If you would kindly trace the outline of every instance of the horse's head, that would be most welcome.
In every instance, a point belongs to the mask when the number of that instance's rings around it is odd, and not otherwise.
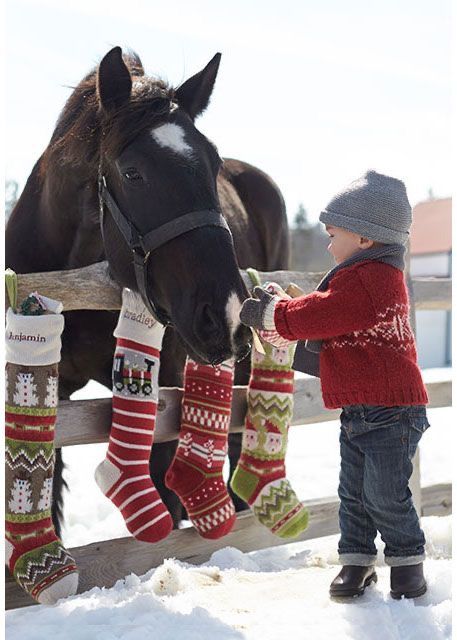
[[[215,146],[195,127],[194,120],[208,105],[220,62],[220,54],[216,55],[202,71],[189,79],[176,90],[172,90],[163,83],[145,76],[140,63],[124,63],[121,50],[117,47],[109,52],[100,63],[97,78],[102,130],[100,164],[104,179],[114,202],[104,216],[103,233],[106,256],[113,276],[121,285],[138,290],[159,310],[163,317],[169,318],[183,340],[190,355],[198,361],[216,363],[235,355],[238,359],[246,354],[250,335],[238,318],[240,306],[247,293],[239,272],[231,234],[225,227],[207,223],[203,213],[203,226],[181,230],[167,239],[170,223],[180,225],[190,212],[209,212],[216,220],[220,206],[217,189],[217,175],[222,162]],[[154,230],[167,230],[159,245],[149,252],[146,262],[144,291],[138,284],[132,264],[133,254],[112,215],[116,206],[137,236],[155,239]],[[139,253],[147,256],[147,248]]]

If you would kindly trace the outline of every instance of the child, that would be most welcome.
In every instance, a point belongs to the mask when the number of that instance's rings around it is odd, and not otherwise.
[[[420,596],[427,590],[423,569],[425,539],[407,484],[412,472],[412,460],[423,432],[429,427],[426,415],[427,395],[418,366],[414,337],[409,322],[409,303],[403,270],[405,247],[411,223],[411,210],[404,183],[394,178],[369,171],[333,198],[320,216],[331,239],[328,248],[338,264],[326,276],[315,292],[293,299],[285,299],[257,287],[254,291],[257,298],[245,300],[239,317],[245,325],[269,332],[270,340],[308,340],[296,356],[294,367],[316,375],[313,359],[317,351],[324,403],[327,408],[342,408],[340,439],[341,465],[339,487],[340,506],[339,517],[341,536],[338,549],[342,569],[330,586],[330,596],[351,596],[363,594],[366,586],[377,579],[374,567],[376,556],[375,538],[378,529],[385,544],[385,561],[391,568],[391,595],[395,598]]]

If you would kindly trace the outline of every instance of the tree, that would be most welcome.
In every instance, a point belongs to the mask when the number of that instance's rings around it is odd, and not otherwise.
[[[7,220],[18,199],[18,183],[14,180],[6,180],[5,185],[5,215]]]
[[[305,229],[309,228],[308,215],[306,210],[302,203],[300,203],[297,211],[294,218],[294,225],[296,229]]]
[[[22,372],[17,374],[16,388],[16,392],[13,397],[13,402],[18,405],[24,407],[32,407],[38,405],[38,397],[36,394],[37,386],[34,382],[34,375],[30,372]]]

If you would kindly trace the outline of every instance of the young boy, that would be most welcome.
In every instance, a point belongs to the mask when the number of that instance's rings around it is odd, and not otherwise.
[[[338,494],[340,499],[339,517],[341,536],[338,548],[342,569],[330,585],[331,597],[362,595],[366,586],[377,579],[374,567],[376,556],[375,538],[378,530],[385,544],[385,561],[391,568],[391,595],[395,598],[420,596],[427,590],[423,569],[425,539],[411,497],[408,482],[412,472],[412,460],[422,435],[429,425],[426,415],[427,395],[418,366],[414,337],[409,322],[409,303],[403,270],[405,247],[411,223],[411,210],[404,183],[394,178],[369,171],[333,198],[320,216],[330,237],[329,250],[337,263],[313,293],[293,299],[285,299],[257,287],[254,291],[257,297],[245,301],[239,315],[243,323],[259,330],[273,342],[307,340],[305,345],[299,344],[294,367],[316,375],[312,365],[316,353],[324,403],[327,408],[342,408],[340,439],[341,465]]]

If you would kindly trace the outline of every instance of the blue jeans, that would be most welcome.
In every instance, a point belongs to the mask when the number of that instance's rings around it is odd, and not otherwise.
[[[425,558],[424,551],[425,538],[414,506],[408,484],[413,469],[412,460],[423,433],[430,426],[427,419],[425,406],[401,406],[389,407],[365,405],[344,406],[341,415],[340,445],[341,465],[338,494],[340,499],[339,520],[341,536],[338,547],[340,562],[345,565],[369,566],[375,563],[377,550],[374,542],[378,530],[385,545],[385,562],[391,566],[420,564]]]

